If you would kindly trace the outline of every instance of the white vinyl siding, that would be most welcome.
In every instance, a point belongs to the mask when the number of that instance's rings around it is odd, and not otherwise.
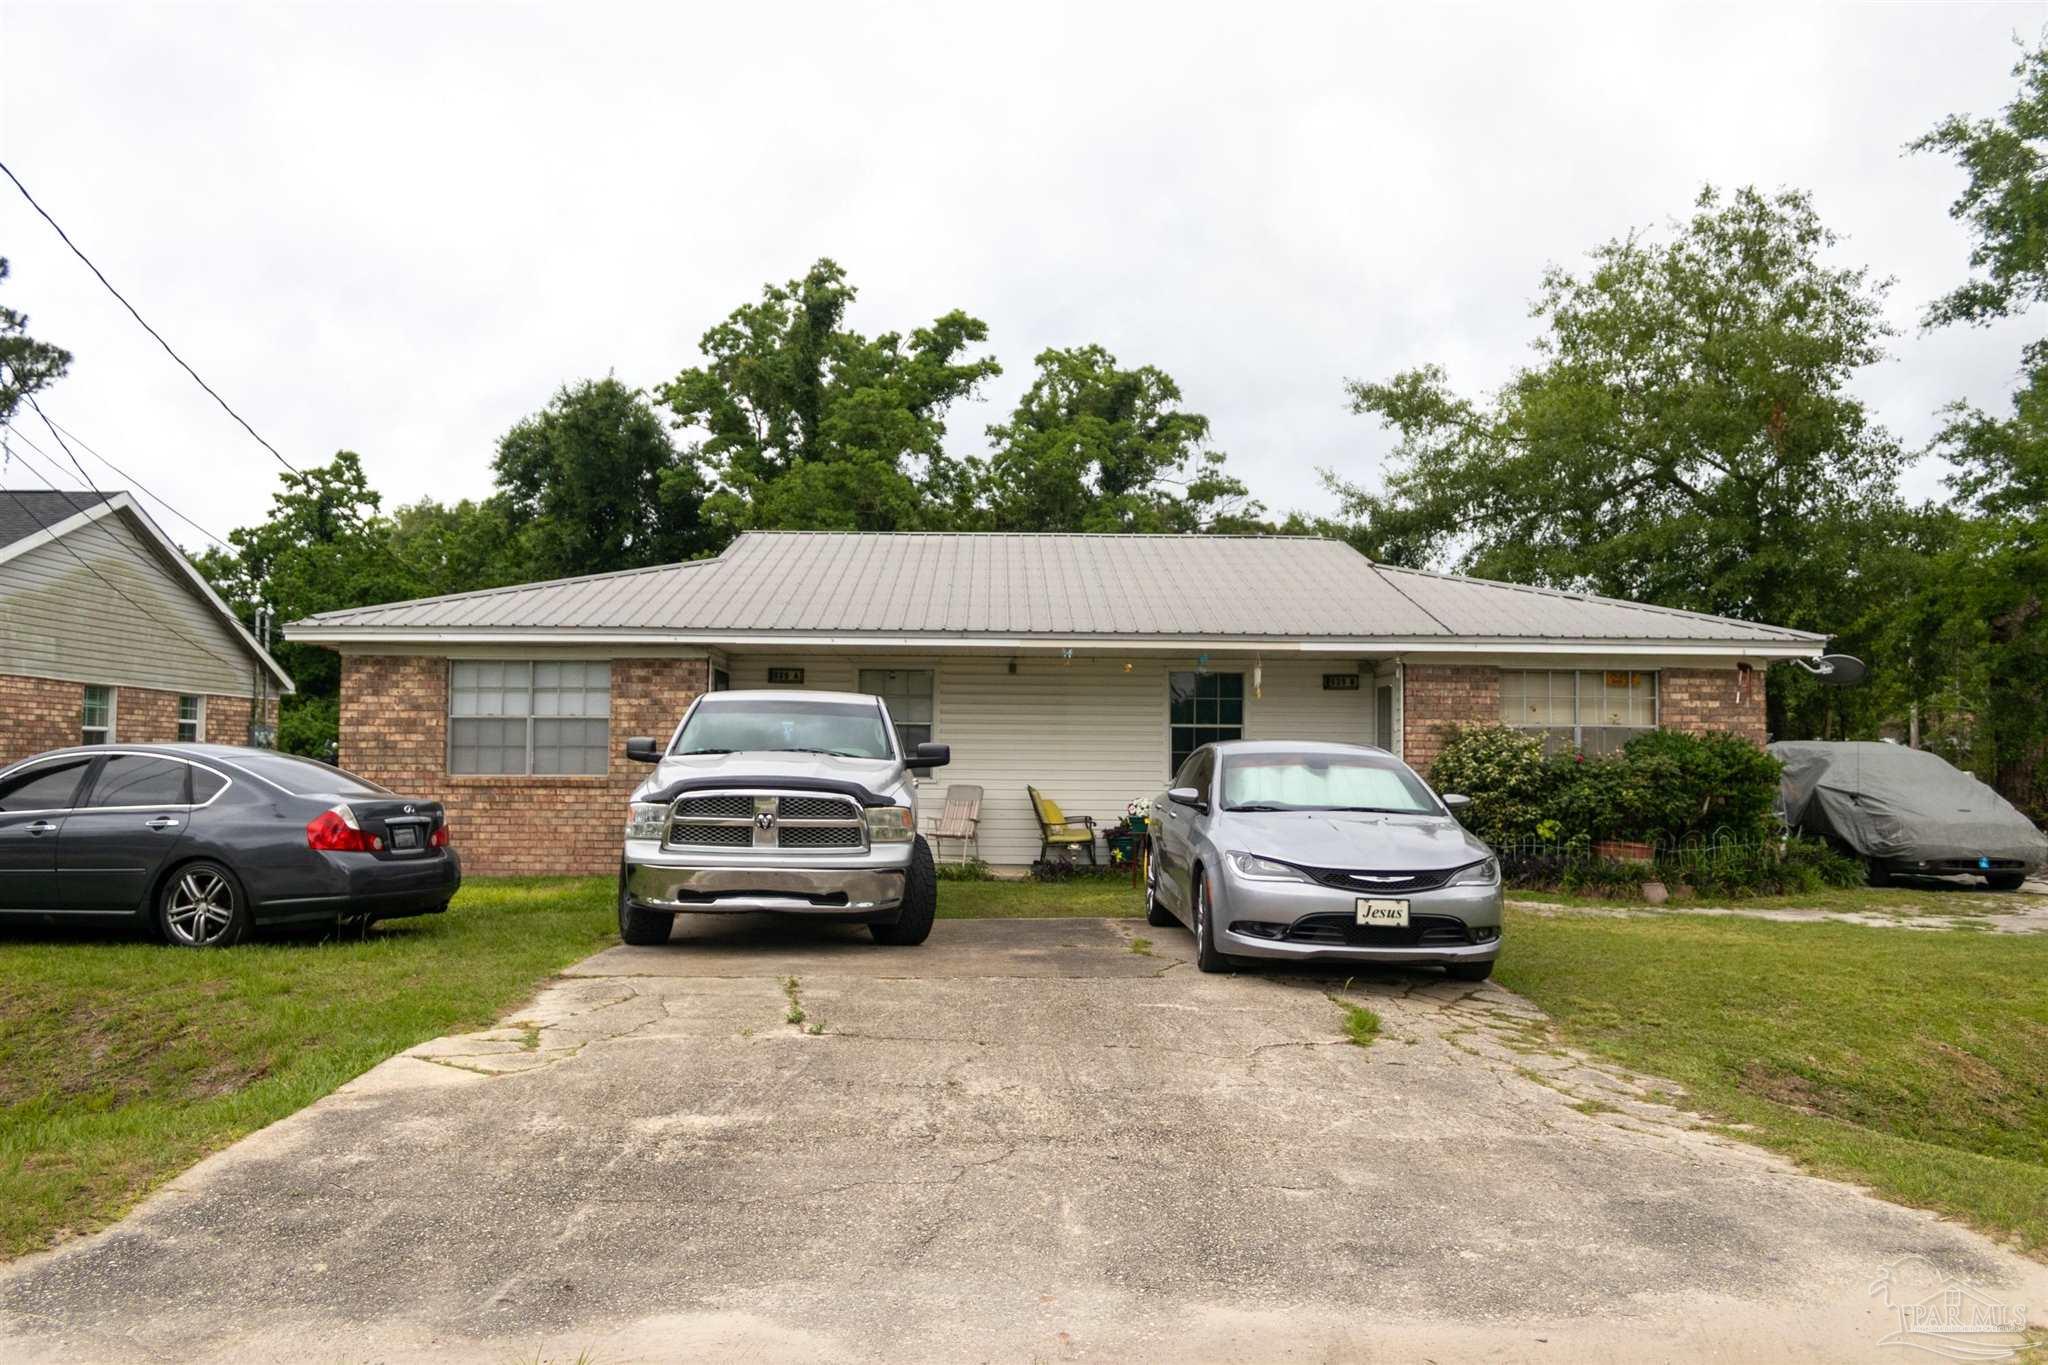
[[[1005,655],[956,658],[760,654],[734,656],[731,667],[735,689],[767,688],[768,668],[803,667],[803,690],[859,691],[862,670],[928,668],[935,672],[935,740],[952,746],[953,762],[919,783],[921,815],[934,816],[945,788],[956,782],[983,786],[979,855],[996,865],[1026,865],[1038,856],[1040,834],[1024,788],[1035,785],[1072,816],[1092,815],[1103,830],[1121,820],[1126,801],[1159,793],[1167,784],[1170,747],[1169,674],[1194,670],[1194,658],[1077,659],[1019,656],[1015,675]],[[1244,737],[1370,742],[1370,690],[1323,692],[1320,674],[1351,670],[1352,662],[1268,661],[1263,664],[1263,696],[1252,696],[1252,658],[1211,659],[1211,671],[1243,673],[1245,681]]]
[[[0,564],[0,673],[186,693],[248,696],[254,683],[256,660],[189,583],[116,514]],[[98,573],[82,566],[74,551]]]
[[[577,660],[542,662],[458,659],[450,664],[450,772],[456,774],[527,774],[550,775],[603,774],[609,769],[609,662]]]

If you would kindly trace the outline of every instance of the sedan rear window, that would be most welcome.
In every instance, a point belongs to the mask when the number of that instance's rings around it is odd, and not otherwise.
[[[1222,801],[1227,808],[1367,810],[1403,814],[1440,814],[1440,808],[1426,786],[1406,768],[1364,755],[1305,751],[1231,754],[1224,760]]]
[[[307,758],[274,753],[252,752],[238,755],[228,761],[294,795],[305,796],[389,796],[389,790],[339,768]]]
[[[856,758],[885,759],[893,757],[891,742],[876,703],[768,699],[732,700],[705,698],[695,709],[672,750],[677,754],[743,752],[816,752]]]

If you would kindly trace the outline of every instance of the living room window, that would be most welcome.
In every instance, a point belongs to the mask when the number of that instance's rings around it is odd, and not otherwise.
[[[81,732],[81,742],[88,745],[111,743],[115,736],[115,694],[112,686],[88,685],[84,687]]]
[[[189,694],[178,697],[177,738],[179,742],[196,743],[204,737],[204,700],[202,696]]]
[[[564,775],[603,774],[608,770],[610,665],[605,661],[562,661],[548,662],[457,660],[450,667],[449,772],[456,774]]]
[[[896,737],[902,753],[907,757],[914,753],[917,745],[932,740],[935,714],[934,670],[887,670],[861,669],[858,673],[857,690],[882,698],[895,725]]]
[[[1243,738],[1244,687],[1242,673],[1176,672],[1170,673],[1170,774],[1178,773],[1189,756],[1204,744]]]
[[[1575,751],[1595,755],[1616,752],[1633,736],[1658,727],[1658,674],[1653,671],[1592,670],[1503,670],[1500,675],[1502,724],[1542,735],[1547,752]]]

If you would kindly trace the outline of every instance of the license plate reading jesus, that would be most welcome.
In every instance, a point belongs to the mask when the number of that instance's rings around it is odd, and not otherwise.
[[[1356,923],[1361,926],[1405,928],[1409,926],[1409,901],[1403,900],[1373,899],[1361,898],[1356,901]]]

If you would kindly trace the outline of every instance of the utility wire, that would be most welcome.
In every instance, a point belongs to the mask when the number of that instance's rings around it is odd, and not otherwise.
[[[127,484],[143,494],[216,545],[231,553],[236,553],[236,547],[194,520],[108,459],[64,425],[54,422],[31,395],[28,402],[61,445],[68,436],[70,443],[84,450],[112,471]],[[90,486],[97,487],[81,465],[80,472]],[[71,455],[70,448],[65,446],[66,454]],[[72,455],[72,464],[79,464]]]
[[[50,225],[64,243],[135,320],[186,373],[238,424],[303,485],[311,483],[308,476],[288,460],[223,398],[165,339],[113,285],[99,268],[76,244],[60,224],[45,210],[8,166],[0,161],[0,169],[39,216]],[[386,556],[431,586],[431,576],[398,555],[385,538],[372,535],[371,539]],[[369,536],[369,529],[353,516],[343,513],[341,518]]]
[[[95,578],[145,618],[226,667],[239,671],[245,666],[243,662],[228,659],[164,621],[110,580],[80,554],[67,538],[57,537],[53,540]],[[63,496],[77,512],[86,510],[69,491],[60,488],[30,461],[23,459],[22,464],[51,490]],[[18,492],[9,488],[3,490],[40,530],[46,532],[51,528]]]

